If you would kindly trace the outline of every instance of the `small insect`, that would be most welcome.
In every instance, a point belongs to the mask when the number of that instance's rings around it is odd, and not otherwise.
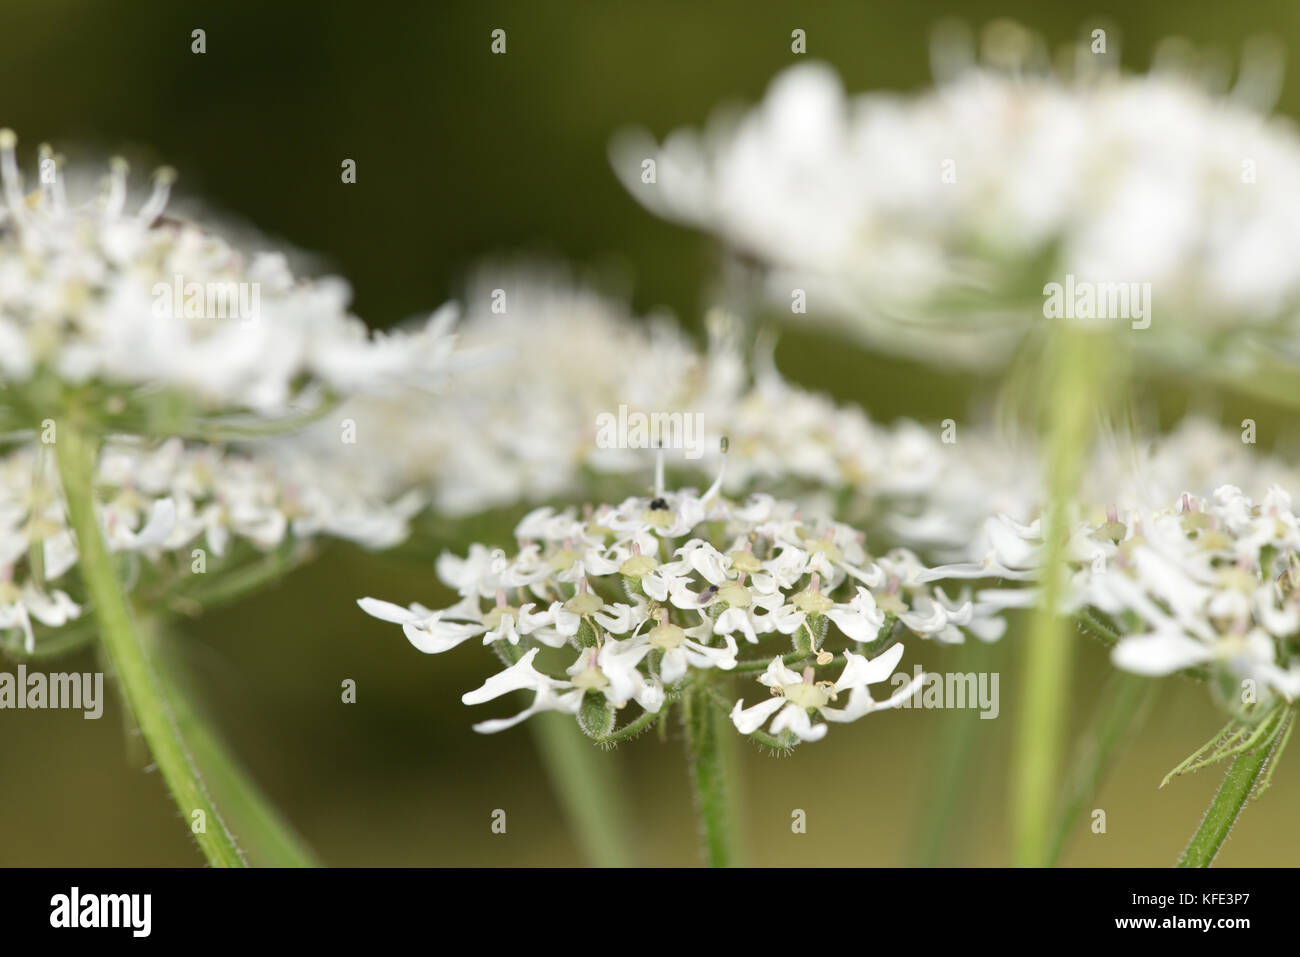
[[[660,497],[655,497],[650,503],[649,508],[652,510],[668,510],[669,507],[666,501]]]
[[[715,585],[710,585],[699,594],[699,604],[704,605],[711,601],[717,594],[719,590],[719,586]]]

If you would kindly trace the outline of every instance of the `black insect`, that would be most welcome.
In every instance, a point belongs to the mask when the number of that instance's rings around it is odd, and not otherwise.
[[[668,510],[669,506],[663,498],[657,497],[650,502],[649,508],[652,510]]]

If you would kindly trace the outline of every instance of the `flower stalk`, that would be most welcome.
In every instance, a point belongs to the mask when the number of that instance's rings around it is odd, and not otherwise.
[[[1051,330],[1044,365],[1047,374],[1040,391],[1046,395],[1046,423],[1049,435],[1045,463],[1048,493],[1042,566],[1042,594],[1027,637],[1018,729],[1014,750],[1012,791],[1013,861],[1016,866],[1045,866],[1052,855],[1052,830],[1068,713],[1069,673],[1073,642],[1073,625],[1059,613],[1066,586],[1065,565],[1069,532],[1068,505],[1074,495],[1091,438],[1096,411],[1093,397],[1101,394],[1097,380],[1107,363],[1099,348],[1100,333],[1066,324]]]
[[[1294,723],[1295,711],[1288,709],[1275,724],[1267,738],[1258,746],[1244,750],[1237,754],[1198,828],[1177,863],[1180,868],[1201,868],[1211,866],[1253,792],[1257,797],[1267,787],[1276,763],[1289,740]]]
[[[735,862],[735,816],[732,804],[734,788],[733,773],[727,747],[725,715],[704,688],[698,688],[683,698],[687,754],[705,861],[712,867],[731,867]]]
[[[229,867],[247,866],[243,852],[214,805],[168,704],[164,687],[149,658],[98,523],[92,491],[99,445],[89,432],[81,431],[79,422],[70,419],[59,423],[55,451],[67,505],[69,527],[75,534],[79,550],[81,574],[98,624],[100,637],[130,708],[169,790],[207,860],[214,866]]]

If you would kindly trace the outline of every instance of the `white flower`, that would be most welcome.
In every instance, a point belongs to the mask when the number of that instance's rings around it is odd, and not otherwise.
[[[815,680],[815,668],[807,666],[801,675],[786,667],[781,658],[775,657],[758,680],[772,691],[773,697],[745,709],[743,698],[737,701],[731,713],[732,721],[742,734],[754,734],[771,718],[770,733],[779,738],[785,731],[802,741],[819,741],[827,731],[827,724],[812,724],[812,715],[819,715],[827,721],[841,723],[855,720],[871,712],[895,707],[913,694],[919,678],[914,678],[884,701],[874,701],[867,686],[889,679],[903,652],[902,645],[895,645],[871,661],[851,651],[844,652],[845,664],[839,679],[833,682]],[[846,706],[838,709],[828,706],[845,693],[850,696]]]
[[[535,692],[534,702],[527,708],[511,718],[487,720],[474,725],[474,730],[484,733],[493,733],[513,726],[540,711],[553,710],[574,715],[580,706],[584,691],[572,682],[549,677],[536,670],[533,664],[539,649],[532,649],[524,654],[519,661],[487,679],[483,686],[462,696],[463,703],[470,705],[483,703],[513,691],[530,690]]]
[[[169,392],[188,404],[196,415],[244,410],[273,418],[320,402],[324,393],[381,392],[435,385],[453,365],[452,311],[446,309],[418,328],[374,337],[346,308],[351,292],[342,280],[327,277],[311,283],[291,275],[282,252],[245,255],[197,224],[163,217],[174,173],[162,169],[155,178],[153,192],[137,211],[127,211],[126,163],[114,160],[105,190],[87,197],[73,196],[57,160],[45,155],[52,173],[29,202],[23,191],[13,132],[0,130],[0,172],[5,192],[0,238],[0,385],[20,390],[42,376],[73,386],[93,380],[117,386],[123,425],[130,425],[130,404],[155,401],[154,393]]]
[[[1200,667],[1232,684],[1250,681],[1261,690],[1273,690],[1291,702],[1300,695],[1300,532],[1288,495],[1280,488],[1271,489],[1258,504],[1234,486],[1222,486],[1206,499],[1185,492],[1170,506],[1157,509],[1107,509],[1100,521],[1072,521],[1070,531],[1068,587],[1060,605],[1067,614],[1085,610],[1118,638],[1112,650],[1112,661],[1118,668],[1144,675],[1163,675]],[[978,592],[973,605],[983,613],[1028,606],[1038,600],[1036,587],[1016,590],[986,589]],[[1242,685],[1242,704],[1258,691]]]
[[[576,713],[575,700],[586,700],[616,724],[616,712],[636,701],[644,716],[657,713],[664,703],[740,666],[739,647],[774,639],[794,648],[792,661],[829,661],[835,656],[827,645],[865,647],[889,637],[895,626],[923,634],[946,634],[973,622],[971,602],[954,605],[920,578],[921,564],[905,551],[891,552],[882,568],[867,555],[862,536],[840,523],[807,519],[790,503],[758,495],[738,504],[720,494],[720,481],[704,492],[656,490],[611,506],[557,512],[548,508],[528,512],[515,529],[516,551],[471,544],[467,556],[441,555],[435,568],[440,578],[462,597],[450,608],[438,610],[362,598],[358,605],[371,616],[401,625],[409,640],[423,652],[443,652],[479,636],[509,661],[525,653],[528,666],[509,665],[502,687],[525,681],[539,692],[533,709],[556,708]],[[864,679],[857,650],[844,649],[848,666],[835,689],[851,694],[847,710],[827,709],[828,720],[847,720],[874,706],[864,686],[879,679],[869,668]],[[538,676],[531,655],[544,646],[555,650],[568,678]],[[583,704],[583,729],[602,741],[620,733],[590,724]],[[632,717],[622,728],[644,726]],[[787,719],[807,731],[793,713]]]
[[[1158,70],[1144,76],[1126,76],[1084,47],[1075,53],[1073,76],[1056,76],[1025,55],[1040,48],[1024,30],[1002,23],[987,32],[988,64],[976,67],[973,51],[944,47],[936,58],[943,75],[935,87],[916,94],[874,92],[848,97],[830,67],[809,62],[776,76],[762,102],[742,116],[727,111],[702,131],[678,130],[657,144],[646,132],[627,132],[611,146],[613,167],[634,197],[655,213],[717,234],[738,254],[768,264],[768,294],[789,306],[791,289],[805,290],[810,314],[833,320],[874,346],[952,363],[995,364],[1007,361],[1018,338],[1043,315],[1043,286],[1072,274],[1085,281],[1149,281],[1165,315],[1134,341],[1155,360],[1220,359],[1226,350],[1248,356],[1255,335],[1294,353],[1300,262],[1282,253],[1300,208],[1300,137],[1286,119],[1261,116],[1272,103],[1251,104],[1274,65],[1265,57],[1243,61],[1239,87],[1228,97],[1215,97],[1187,71]],[[653,186],[641,183],[641,163],[654,158],[659,173]],[[1039,263],[1042,270],[1025,277],[1025,266]]]

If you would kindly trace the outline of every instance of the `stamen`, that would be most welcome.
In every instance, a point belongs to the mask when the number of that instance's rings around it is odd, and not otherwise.
[[[815,670],[811,665],[804,668],[802,675],[802,679],[803,683],[810,686],[814,684]]]
[[[721,440],[720,444],[722,459],[718,474],[713,483],[701,498],[701,502],[707,502],[720,491],[726,473],[727,455],[729,444],[728,438],[725,435]]]
[[[53,201],[55,212],[61,214],[65,212],[67,208],[64,172],[65,166],[65,157],[61,154],[55,154],[53,158],[55,165],[55,180],[52,187]]]
[[[108,191],[105,201],[104,216],[108,219],[115,219],[121,216],[125,203],[127,192],[127,181],[128,165],[126,160],[120,157],[114,157],[110,162],[110,173],[108,183]]]
[[[496,599],[496,607],[500,608],[504,608],[508,606],[507,596],[505,590],[499,587],[496,591],[495,601]]]
[[[160,167],[155,173],[152,193],[149,198],[138,213],[138,218],[146,224],[151,224],[165,209],[169,196],[171,186],[176,180],[176,171],[169,167]]]
[[[1118,524],[1118,518],[1117,507],[1113,504],[1107,506],[1106,510],[1107,522],[1113,524]]]
[[[42,143],[38,148],[38,178],[42,204],[47,204],[52,209],[54,205],[53,188],[57,175],[48,181],[45,172],[47,163],[53,164],[53,148],[47,143]]]

